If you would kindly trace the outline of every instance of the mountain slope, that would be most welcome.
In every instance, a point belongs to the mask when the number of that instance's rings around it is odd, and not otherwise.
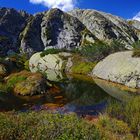
[[[17,11],[13,9],[5,8],[0,8],[0,55],[6,55],[12,52],[12,51],[17,52],[20,50],[21,53],[27,53],[30,57],[33,53],[44,50],[46,48],[54,47],[55,48],[64,48],[69,49],[78,48],[83,46],[84,42],[94,43],[100,40],[109,44],[110,43],[115,40],[119,40],[119,42],[123,43],[125,48],[131,49],[131,45],[136,41],[138,41],[139,34],[135,27],[127,22],[127,21],[119,17],[113,15],[98,11],[94,10],[86,10],[76,9],[71,11],[67,13],[55,8],[35,15],[30,15],[23,11]]]
[[[70,12],[71,15],[78,18],[97,38],[106,42],[110,42],[115,39],[120,40],[126,47],[127,48],[131,48],[131,44],[136,41],[138,40],[137,34],[135,32],[134,28],[130,25],[127,22],[127,21],[117,16],[116,16],[102,12],[94,10],[87,10],[75,9]]]
[[[18,43],[18,40],[20,32],[23,30],[26,25],[28,21],[28,19],[30,16],[30,15],[23,11],[17,11],[13,9],[5,8],[0,8],[0,55],[4,55],[10,51],[10,50],[13,51],[18,51],[17,47]]]

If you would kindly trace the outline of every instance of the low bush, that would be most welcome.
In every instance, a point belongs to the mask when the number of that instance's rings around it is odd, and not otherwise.
[[[140,57],[140,41],[135,42],[132,46],[133,48],[133,52],[132,57]]]
[[[138,96],[139,97],[132,98],[128,103],[122,104],[119,102],[111,102],[108,106],[106,110],[106,113],[110,116],[114,118],[116,118],[122,120],[127,123],[128,123],[129,127],[130,127],[132,132],[137,136],[140,138],[140,97]]]
[[[118,139],[123,140],[132,140],[134,139],[132,133],[131,135],[130,129],[127,124],[128,123],[123,122],[123,121],[112,118],[111,118],[107,115],[100,115],[98,120],[96,124],[97,127],[102,134],[104,136],[105,136],[110,139],[114,140]]]
[[[111,118],[106,115],[101,115],[97,121],[90,122],[81,118],[77,117],[77,115],[75,114],[64,114],[50,113],[45,111],[33,112],[35,111],[32,111],[28,112],[23,112],[25,113],[18,112],[0,113],[0,139],[5,140],[29,140],[27,139],[36,140],[111,140],[134,140],[129,128],[127,124],[122,121],[117,120]]]
[[[140,57],[140,48],[134,48],[133,51],[132,57]]]
[[[25,76],[21,76],[23,75],[19,76],[21,75],[14,75],[10,77],[7,81],[7,85],[9,88],[13,88],[13,86],[19,82],[26,80],[27,77]]]
[[[38,112],[18,113],[0,113],[0,139],[5,140],[55,140],[102,140],[102,136],[96,127],[92,124],[90,124],[83,120],[77,117],[75,114],[67,115],[53,114],[42,111],[43,112]]]
[[[136,133],[139,137],[140,139],[140,97],[137,97],[133,99],[126,105],[125,110],[125,119],[128,123],[129,124],[132,131],[132,132]]]
[[[120,51],[125,50],[124,45],[119,42],[121,41],[115,40],[111,42],[110,45],[109,45],[105,43],[100,41],[96,41],[95,43],[91,43],[87,41],[86,40],[82,48],[79,52],[84,56],[86,57],[91,61],[99,61],[107,56],[112,53]]]
[[[28,70],[30,70],[29,65],[29,60],[27,60],[24,64],[25,71],[26,70],[30,71]]]
[[[45,50],[39,55],[42,57],[46,56],[44,55],[52,54],[56,54],[63,51],[63,50],[52,48]]]

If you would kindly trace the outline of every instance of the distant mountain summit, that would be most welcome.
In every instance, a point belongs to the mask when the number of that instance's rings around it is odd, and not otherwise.
[[[140,22],[135,23],[135,21],[133,22],[127,21],[117,16],[94,10],[88,10],[76,9],[71,11],[67,13],[55,8],[44,12],[33,15],[28,14],[24,11],[17,11],[13,9],[5,8],[0,8],[0,56],[4,56],[9,54],[13,52],[18,52],[27,53],[30,57],[33,53],[44,50],[46,48],[52,47],[57,48],[64,48],[68,49],[79,48],[84,45],[84,42],[94,43],[97,41],[102,41],[107,43],[111,43],[112,41],[117,40],[123,44],[125,48],[131,49],[131,45],[136,41],[140,40]]]

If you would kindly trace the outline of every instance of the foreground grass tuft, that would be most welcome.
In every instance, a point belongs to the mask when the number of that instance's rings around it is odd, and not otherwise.
[[[125,104],[123,104],[119,102],[115,101],[110,103],[108,107],[107,108],[106,112],[110,117],[120,119],[118,120],[122,120],[127,123],[130,128],[132,133],[133,133],[140,138],[140,97],[138,96],[139,97],[132,98],[132,100]]]

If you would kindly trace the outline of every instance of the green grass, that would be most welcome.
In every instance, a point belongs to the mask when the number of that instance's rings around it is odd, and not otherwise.
[[[62,52],[62,50],[58,49],[50,48],[52,49],[48,49],[44,51],[39,55],[42,57],[46,56],[44,55],[52,54],[56,54],[60,52]]]
[[[21,82],[25,80],[26,80],[27,77],[25,76],[21,76],[17,75],[19,76],[13,75],[12,78],[11,76],[7,82],[7,86],[12,88],[13,86],[19,82]]]
[[[135,42],[132,46],[133,48],[133,52],[132,57],[140,57],[140,41]]]
[[[132,57],[140,57],[140,48],[134,48],[133,51]]]
[[[82,45],[82,49],[78,52],[85,57],[86,57],[91,61],[99,61],[101,60],[110,54],[116,52],[120,51],[125,50],[124,45],[119,42],[121,41],[115,40],[113,41],[109,44],[105,43],[101,41],[97,41],[94,43],[92,43],[86,40],[85,39]]]
[[[80,74],[84,74],[85,75],[90,73],[90,71],[91,73],[94,67],[95,67],[96,63],[90,62],[80,62],[75,65],[71,67],[73,68],[71,69],[72,73]]]
[[[121,121],[114,119],[112,119],[107,116],[100,116],[98,121],[96,122],[88,122],[88,121],[78,117],[74,114],[67,114],[63,115],[55,113],[55,114],[43,111],[38,112],[30,111],[32,112],[17,113],[19,112],[0,113],[0,139],[5,140],[30,140],[28,139],[35,140],[110,140],[108,139],[115,140],[122,140],[124,139],[133,140],[133,137],[127,124]],[[119,138],[121,137],[122,139]]]
[[[138,96],[136,97],[131,99],[128,103],[124,104],[121,103],[116,101],[110,103],[108,107],[107,108],[106,113],[110,116],[114,118],[116,118],[122,120],[127,123],[131,130],[135,135],[139,137],[140,140],[140,97]]]
[[[0,113],[0,139],[5,140],[30,140],[28,139],[35,140],[89,140],[101,140],[102,138],[101,134],[100,133],[96,127],[92,124],[90,124],[74,115],[75,114],[67,115],[53,114],[45,112],[30,112],[28,113],[7,113]]]

